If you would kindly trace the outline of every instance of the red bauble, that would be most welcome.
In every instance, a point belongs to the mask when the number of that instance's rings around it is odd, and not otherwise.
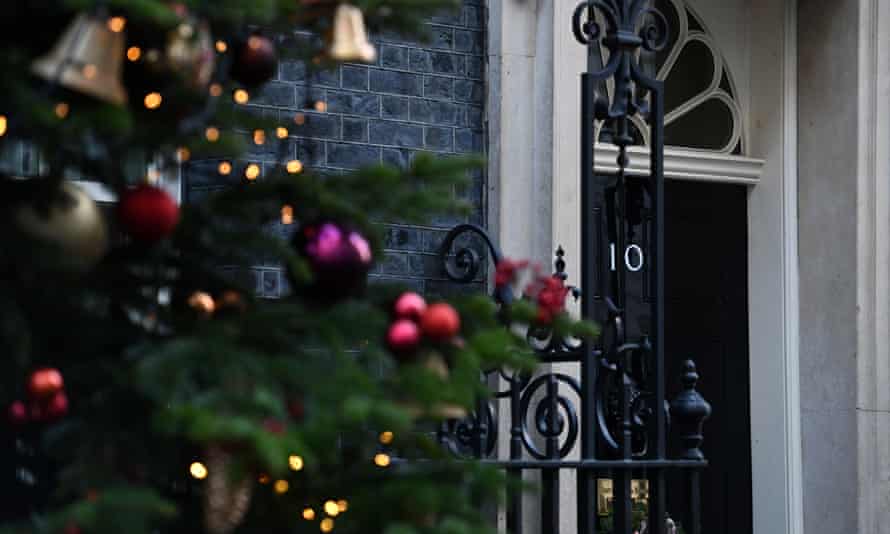
[[[47,399],[51,397],[62,390],[64,383],[62,375],[57,369],[51,368],[42,368],[33,372],[30,377],[28,384],[28,393],[32,399]]]
[[[118,212],[120,221],[125,230],[136,240],[146,243],[154,243],[170,235],[175,228],[179,220],[179,208],[172,196],[162,189],[147,184],[143,184],[125,193],[119,205]]]
[[[387,344],[394,353],[400,356],[406,356],[415,352],[419,345],[421,340],[421,333],[416,323],[407,319],[401,319],[393,323],[389,329],[387,335]]]
[[[179,208],[172,196],[161,188],[143,184],[125,193],[118,207],[118,216],[125,230],[135,239],[144,243],[154,243],[170,235],[179,221]]]
[[[294,399],[288,402],[287,407],[288,412],[292,419],[296,421],[302,421],[305,416],[305,405],[302,399]]]
[[[262,35],[254,34],[238,45],[235,50],[230,75],[235,81],[247,87],[254,87],[269,81],[276,73],[278,62],[274,43],[268,38]]]
[[[395,317],[401,319],[409,319],[418,322],[426,310],[427,304],[423,297],[416,293],[412,292],[405,292],[396,301],[394,307]]]
[[[49,420],[53,420],[61,418],[68,414],[69,404],[66,394],[60,391],[54,395],[45,408],[45,418]]]
[[[450,340],[458,334],[460,329],[460,317],[456,310],[450,305],[446,303],[437,303],[428,307],[421,319],[421,329],[424,335],[435,341],[442,342]]]
[[[118,213],[121,223],[126,231],[135,239],[144,243],[155,243],[171,234],[179,221],[179,208],[172,196],[161,188],[143,184],[125,193],[118,207]]]
[[[285,423],[279,420],[270,418],[263,422],[263,426],[265,430],[272,434],[279,435],[285,434],[286,427]]]
[[[28,413],[25,404],[21,401],[15,401],[10,406],[8,410],[8,417],[10,422],[14,425],[21,425],[27,423],[28,419]]]

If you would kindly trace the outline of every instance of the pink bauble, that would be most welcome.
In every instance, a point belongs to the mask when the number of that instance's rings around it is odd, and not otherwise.
[[[427,307],[425,299],[417,293],[411,292],[405,292],[396,301],[394,307],[395,316],[400,319],[409,319],[415,321],[419,321]]]
[[[33,399],[47,399],[51,397],[62,390],[64,386],[64,381],[61,373],[56,368],[41,368],[34,371],[29,378],[28,387],[29,396]]]
[[[421,333],[419,328],[415,322],[407,319],[400,319],[392,324],[387,334],[387,343],[391,350],[398,356],[404,357],[412,355],[417,349],[420,343],[421,337]]]
[[[26,405],[21,401],[15,401],[9,406],[8,413],[9,421],[15,425],[20,425],[26,423],[28,420],[28,415]]]
[[[53,420],[61,418],[68,414],[69,404],[67,397],[64,392],[60,391],[53,396],[46,408],[45,413],[45,417],[50,420]]]

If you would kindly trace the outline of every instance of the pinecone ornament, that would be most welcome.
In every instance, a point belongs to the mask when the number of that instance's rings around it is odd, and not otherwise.
[[[215,534],[231,534],[243,521],[249,509],[253,493],[253,481],[249,476],[240,481],[232,481],[229,471],[232,461],[232,455],[218,446],[210,446],[206,453],[207,476],[204,499],[205,522],[208,532]]]

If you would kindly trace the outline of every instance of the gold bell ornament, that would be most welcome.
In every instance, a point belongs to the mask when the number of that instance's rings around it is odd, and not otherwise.
[[[15,224],[22,234],[57,250],[59,257],[59,266],[71,267],[75,272],[88,270],[102,259],[108,247],[108,233],[105,221],[100,209],[87,192],[73,183],[66,181],[48,202],[48,210],[44,211],[31,204],[23,204],[14,211]]]
[[[82,13],[74,19],[50,52],[45,56],[35,61],[31,68],[34,74],[52,83],[57,83],[68,89],[78,91],[104,101],[119,105],[124,104],[127,100],[127,94],[121,80],[125,44],[123,31],[114,31],[97,17]]]
[[[334,23],[328,53],[331,59],[343,62],[361,62],[370,63],[376,59],[376,49],[368,40],[367,34],[362,11],[353,5],[342,3],[337,7],[334,18]]]

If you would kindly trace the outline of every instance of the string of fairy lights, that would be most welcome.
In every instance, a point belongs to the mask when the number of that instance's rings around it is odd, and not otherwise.
[[[319,527],[321,532],[328,533],[333,531],[335,524],[334,518],[349,510],[349,502],[345,499],[327,499],[320,507],[319,511],[323,513],[325,517],[320,518]],[[266,473],[260,473],[257,478],[257,482],[261,485],[271,487],[276,495],[285,495],[291,490],[291,484],[285,477],[273,481],[271,476]],[[195,460],[189,465],[188,472],[193,479],[200,481],[206,480],[210,474],[209,468],[201,460]],[[295,473],[301,472],[305,467],[305,461],[303,457],[297,454],[291,454],[288,458],[288,468]],[[373,459],[374,465],[382,469],[388,468],[392,461],[390,455],[384,452],[378,452]],[[311,523],[320,517],[315,507],[306,505],[301,512],[301,518]],[[388,446],[394,442],[395,436],[390,430],[379,433],[378,440],[381,445]]]
[[[132,45],[125,52],[125,58],[131,62],[139,62],[157,56],[159,51],[153,49],[145,51],[140,46]],[[152,91],[144,95],[142,102],[146,109],[151,111],[163,109],[164,98],[160,91]],[[250,161],[244,168],[244,178],[251,183],[262,176],[262,164]],[[121,15],[107,18],[106,25],[109,30],[115,33],[122,33],[127,25],[127,19]],[[304,164],[298,157],[285,161],[283,166],[288,174],[295,175],[303,172]],[[244,106],[249,104],[251,97],[247,89],[237,88],[232,91],[232,99],[234,103]],[[64,120],[70,115],[71,107],[68,102],[60,101],[54,105],[54,114],[60,120]],[[221,133],[218,127],[212,125],[205,128],[204,137],[210,144],[220,141]],[[189,161],[192,152],[186,147],[179,147],[175,150],[177,163],[183,164]],[[217,169],[219,175],[228,176],[235,170],[231,161],[224,160],[219,162]],[[266,145],[266,130],[257,129],[252,132],[252,141],[257,146]],[[275,137],[281,141],[287,140],[291,135],[291,131],[284,124],[274,128]],[[308,103],[306,107],[319,113],[327,113],[327,104],[322,100],[316,100]],[[208,90],[211,97],[218,98],[223,95],[223,85],[217,82],[209,84]],[[94,78],[98,72],[97,65],[87,64],[82,67],[82,73],[86,79]],[[213,47],[218,54],[226,54],[230,48],[227,42],[220,39],[215,42]],[[307,115],[302,112],[297,112],[292,120],[298,128],[307,125]],[[0,114],[0,138],[8,132],[9,121],[6,115]],[[184,22],[178,30],[187,35],[194,31],[190,24]]]

